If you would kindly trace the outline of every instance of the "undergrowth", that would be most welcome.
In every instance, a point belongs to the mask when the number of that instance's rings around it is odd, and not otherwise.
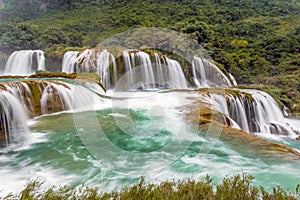
[[[265,200],[295,200],[300,199],[300,185],[299,183],[294,193],[285,191],[279,186],[275,187],[272,192],[268,192],[262,187],[256,187],[252,185],[253,179],[252,175],[244,174],[240,175],[228,176],[224,178],[222,183],[218,184],[214,183],[210,177],[208,176],[199,181],[191,180],[191,179],[184,181],[168,181],[158,184],[146,183],[144,178],[141,178],[139,182],[135,185],[126,187],[118,191],[107,192],[99,193],[99,188],[94,187],[94,188],[82,186],[78,188],[74,188],[66,186],[53,187],[46,190],[41,189],[43,183],[36,180],[29,181],[23,190],[18,195],[10,194],[2,199],[39,200],[60,200],[64,199],[79,200],[83,199],[94,200],[111,199],[126,200],[149,199],[176,199],[174,200],[197,199],[217,200],[221,199],[225,200],[229,199],[236,200],[256,200],[260,199]]]

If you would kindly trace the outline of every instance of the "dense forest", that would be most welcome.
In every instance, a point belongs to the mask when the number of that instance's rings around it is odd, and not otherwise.
[[[179,31],[193,38],[206,49],[214,60],[235,76],[239,84],[248,85],[242,87],[253,87],[265,90],[269,92],[295,113],[300,114],[300,0],[145,0],[134,0],[130,1],[120,0],[32,0],[1,0],[0,5],[0,49],[2,57],[15,50],[26,49],[41,49],[48,52],[48,56],[62,56],[67,49],[95,47],[99,43],[112,35],[137,27],[161,27]]]

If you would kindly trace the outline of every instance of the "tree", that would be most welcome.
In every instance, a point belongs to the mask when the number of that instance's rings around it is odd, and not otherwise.
[[[4,52],[11,52],[15,50],[28,49],[33,49],[37,47],[36,40],[37,39],[39,35],[39,31],[37,26],[28,24],[28,23],[20,21],[15,21],[8,23],[4,24],[0,24],[0,50]]]

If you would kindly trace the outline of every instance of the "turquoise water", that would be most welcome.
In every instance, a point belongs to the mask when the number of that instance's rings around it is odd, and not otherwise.
[[[129,93],[135,98],[103,103],[103,109],[74,113],[61,113],[37,118],[30,121],[31,132],[25,140],[7,147],[0,150],[0,176],[4,179],[6,184],[0,186],[1,193],[15,192],[19,191],[29,179],[38,179],[46,182],[46,186],[67,184],[73,186],[78,186],[84,183],[89,186],[99,186],[102,191],[117,189],[137,182],[141,176],[145,177],[146,181],[155,183],[166,180],[180,180],[189,178],[200,179],[208,174],[218,183],[227,175],[239,174],[243,172],[249,173],[255,177],[255,185],[261,185],[270,190],[278,184],[284,188],[293,191],[300,182],[299,161],[285,160],[269,157],[259,157],[255,152],[248,154],[242,154],[238,150],[224,142],[207,137],[185,121],[183,111],[177,107],[190,102],[168,93],[151,96],[147,93],[147,98],[143,98],[144,93],[138,94]],[[276,141],[300,150],[300,144],[291,140],[280,138]],[[213,145],[213,149],[209,147],[208,143]]]

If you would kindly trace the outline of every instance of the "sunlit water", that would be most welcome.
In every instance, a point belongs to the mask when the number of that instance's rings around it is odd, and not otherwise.
[[[31,132],[27,140],[9,146],[0,150],[0,174],[1,178],[0,195],[20,191],[28,180],[38,179],[46,182],[45,186],[62,185],[78,186],[84,183],[88,186],[99,186],[101,191],[105,191],[117,189],[136,183],[143,175],[147,182],[155,183],[166,180],[179,180],[191,178],[198,180],[208,174],[218,183],[227,175],[239,174],[243,172],[249,173],[255,177],[255,185],[261,185],[270,190],[278,184],[284,188],[294,191],[300,179],[299,161],[285,161],[259,158],[255,155],[243,155],[219,140],[208,154],[199,153],[206,142],[213,142],[209,138],[205,138],[197,132],[197,128],[185,121],[182,106],[193,102],[186,99],[187,93],[159,93],[152,91],[111,94],[117,99],[105,99],[101,105],[95,105],[94,110],[90,111],[73,113],[61,113],[37,118],[30,121]],[[284,137],[270,137],[264,136],[270,140],[275,141],[300,150],[300,144]],[[300,128],[299,120],[292,120],[293,126]]]

